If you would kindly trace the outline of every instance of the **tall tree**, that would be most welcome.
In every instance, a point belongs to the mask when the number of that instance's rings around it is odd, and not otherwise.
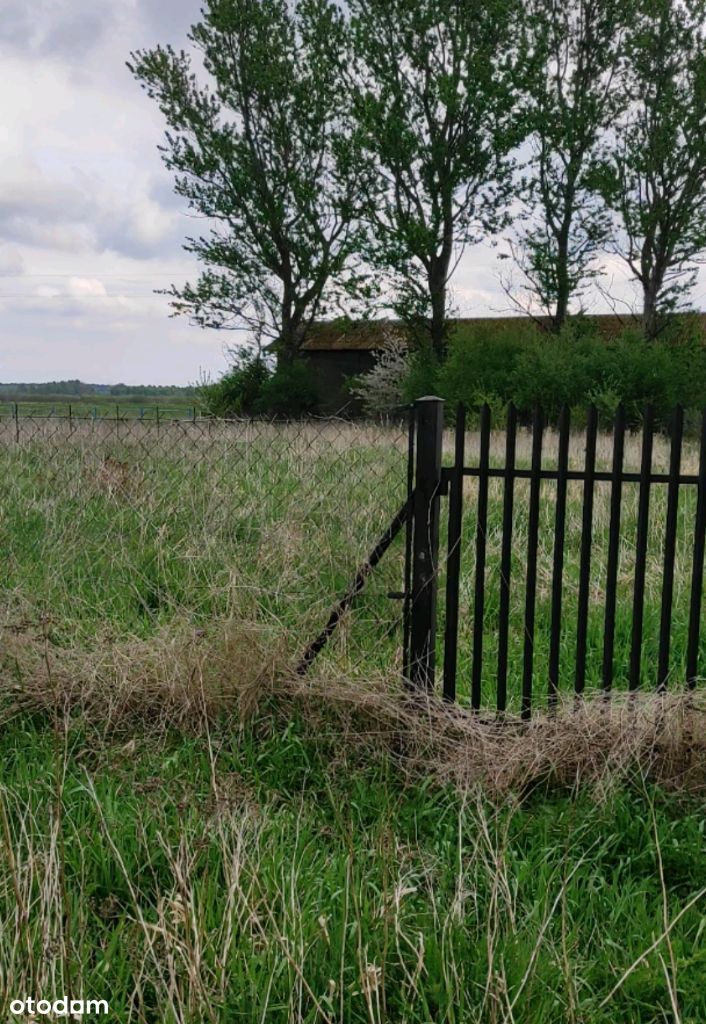
[[[530,135],[530,152],[523,190],[529,213],[513,250],[530,292],[544,313],[550,316],[554,331],[561,330],[573,300],[581,296],[584,287],[597,272],[594,261],[610,225],[595,189],[596,160],[602,135],[618,114],[623,100],[621,82],[623,66],[625,25],[629,18],[630,0],[525,0],[525,24],[528,57],[526,81]]]
[[[481,4],[460,0],[349,0],[354,55],[350,77],[352,97],[363,147],[375,172],[375,187],[370,191],[368,212],[372,230],[371,260],[392,277],[395,310],[441,358],[446,344],[449,281],[464,247],[497,223],[507,180],[507,156],[518,134],[513,111],[513,28],[516,0],[488,0]]]
[[[184,247],[195,254],[205,267],[196,283],[170,289],[174,308],[203,326],[253,331],[259,340],[271,340],[280,362],[289,362],[300,347],[314,318],[323,314],[338,297],[355,294],[362,281],[356,258],[361,244],[357,211],[362,179],[355,165],[350,126],[340,79],[346,25],[340,12],[327,0],[206,0],[199,23],[192,27],[189,39],[200,53],[208,81],[202,82],[192,68],[190,57],[167,46],[132,54],[128,67],[159,106],[169,127],[161,151],[166,167],[176,172],[176,190],[207,223],[204,233],[188,239]]]
[[[642,290],[644,331],[652,339],[664,328],[665,315],[673,311],[695,283],[695,265],[706,252],[706,0],[640,0],[628,41],[629,79],[629,104],[625,116],[617,126],[603,170],[602,190],[608,205],[617,216],[620,230],[613,247],[627,264]]]

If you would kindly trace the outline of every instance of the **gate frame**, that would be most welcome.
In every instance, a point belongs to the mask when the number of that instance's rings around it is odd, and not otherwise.
[[[412,567],[411,596],[409,611],[409,684],[412,689],[432,693],[435,683],[439,554],[440,499],[442,492],[442,455],[444,412],[444,400],[436,396],[426,396],[415,401],[413,411],[416,434],[415,483],[413,495]]]

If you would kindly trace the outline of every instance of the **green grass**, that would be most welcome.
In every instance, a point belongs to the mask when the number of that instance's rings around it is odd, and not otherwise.
[[[321,629],[334,598],[348,586],[355,572],[402,503],[406,493],[406,439],[397,427],[366,432],[347,424],[306,428],[195,423],[156,429],[155,424],[82,424],[71,433],[65,421],[56,429],[45,423],[17,445],[6,429],[0,449],[0,541],[8,556],[0,588],[0,612],[6,625],[50,620],[52,642],[63,646],[101,642],[107,629],[113,638],[148,637],[178,619],[199,628],[235,615],[255,616],[275,636],[291,633],[302,646]],[[399,643],[399,628],[385,646],[384,637],[400,620],[400,606],[385,597],[389,589],[399,590],[402,582],[402,546],[400,541],[373,580],[356,614],[359,627],[349,631],[356,656],[369,655],[382,643],[381,666]]]
[[[301,646],[321,629],[334,598],[342,592],[403,501],[406,491],[406,442],[403,431],[338,424],[302,428],[264,425],[154,424],[44,424],[14,443],[12,424],[0,426],[0,539],[8,557],[0,593],[6,624],[49,618],[52,640],[59,644],[91,643],[108,627],[113,637],[148,637],[174,620],[187,620],[197,627],[241,613],[256,616],[263,626]],[[403,586],[403,538],[388,552],[327,655],[344,669],[357,665],[380,668],[399,664],[401,606],[385,596]],[[587,672],[588,688],[600,685],[609,515],[610,485],[598,483],[594,511]],[[490,482],[484,630],[483,703],[494,704],[500,582],[502,482]],[[672,632],[671,677],[675,686],[684,680],[696,488],[681,488]],[[580,554],[582,483],[569,483],[561,644],[561,683],[567,691],[573,684]],[[651,503],[642,667],[644,686],[655,683],[667,486],[654,486]],[[516,481],[510,624],[510,709],[518,710],[523,651],[528,481]],[[538,572],[534,684],[539,695],[546,694],[555,509],[553,484],[544,482],[542,494]],[[626,685],[631,629],[637,485],[624,486],[615,649],[616,686]],[[468,479],[464,506],[458,692],[467,697],[472,648],[476,483]],[[626,468],[639,468],[639,438],[630,437],[626,449]],[[656,438],[654,468],[667,469],[668,443]],[[689,441],[684,450],[683,471],[696,472],[697,448]],[[610,438],[600,438],[598,467],[610,467]],[[582,465],[581,434],[572,438],[571,467]],[[529,436],[519,436],[518,464],[529,462]],[[503,435],[493,436],[492,463],[502,464]],[[547,432],[546,466],[556,458],[556,434]],[[467,459],[473,461],[478,437],[469,435]],[[445,459],[451,459],[452,438],[447,437]],[[706,630],[700,655],[706,663]],[[440,623],[443,627],[443,573]]]
[[[394,680],[399,670],[400,606],[386,597],[401,586],[402,542],[397,540],[315,670],[316,720],[269,696],[250,720],[231,713],[205,727],[198,716],[179,731],[154,728],[160,709],[139,695],[162,657],[162,691],[222,670],[245,685],[278,650],[293,659],[324,623],[330,606],[405,498],[405,431],[341,425],[322,428],[155,426],[44,427],[18,445],[0,422],[0,627],[0,1015],[15,997],[55,998],[68,993],[109,1000],[112,1019],[123,1022],[290,1022],[632,1024],[706,1020],[704,902],[699,894],[706,872],[703,801],[660,789],[636,776],[599,792],[546,785],[493,800],[407,771],[383,741],[357,742],[353,719],[346,729],[326,727],[326,678],[361,679],[381,673]],[[547,487],[540,550],[535,686],[545,687],[553,504]],[[646,615],[645,682],[654,675],[654,626],[659,608],[664,499],[653,503]],[[683,657],[693,509],[686,497],[680,516],[673,643],[676,680]],[[490,500],[485,699],[492,706],[501,490]],[[607,522],[605,496],[596,501],[589,678],[597,682]],[[571,488],[562,664],[570,686],[581,494]],[[465,509],[460,676],[465,695],[469,671],[475,487],[469,482]],[[524,490],[518,483],[513,603],[512,695],[516,705],[522,633]],[[626,494],[616,666],[626,661],[635,502]],[[216,649],[216,634],[253,626],[259,647]],[[107,708],[128,707],[131,716],[99,715],[101,687]],[[629,467],[640,460],[633,440],[626,447]],[[668,449],[659,441],[655,464],[664,465]],[[581,462],[580,437],[574,438],[571,460]],[[601,440],[599,461],[609,459],[609,442]]]
[[[410,1022],[571,1021],[594,1024],[703,1020],[706,1015],[703,898],[691,902],[704,882],[703,806],[636,783],[597,801],[588,794],[541,793],[499,807],[433,784],[404,784],[389,760],[360,763],[294,719],[285,727],[263,718],[244,731],[211,733],[211,751],[203,738],[134,739],[129,745],[104,745],[80,728],[57,734],[25,720],[5,729],[0,755],[3,826],[0,865],[0,1004],[22,992],[53,998],[68,991],[109,1001],[112,1021]]]
[[[192,396],[171,395],[158,397],[126,395],[119,396],[46,396],[18,397],[18,402],[0,395],[0,421],[15,418],[15,408],[20,419],[28,417],[51,417],[62,418],[71,416],[77,418],[137,418],[156,419],[158,415],[161,420],[174,418],[187,419],[200,412],[198,400]]]

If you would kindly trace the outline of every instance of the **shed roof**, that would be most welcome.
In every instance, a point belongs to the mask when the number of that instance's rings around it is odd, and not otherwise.
[[[400,321],[382,319],[367,321],[346,321],[342,320],[323,322],[313,325],[306,341],[302,347],[302,351],[375,351],[381,347],[384,328],[401,327]],[[456,330],[465,326],[482,327],[490,331],[499,331],[522,324],[539,329],[539,325],[549,328],[551,322],[547,316],[533,320],[526,316],[492,317],[463,318],[453,321]],[[586,321],[596,325],[601,337],[612,338],[637,319],[630,316],[621,316],[613,314],[597,314],[584,317]],[[706,313],[696,313],[696,317],[700,323],[702,333],[706,341]]]
[[[341,320],[317,323],[312,326],[307,339],[301,348],[305,351],[340,351],[344,350],[373,351],[380,348],[384,329],[388,327],[400,326],[399,321],[381,319],[368,321],[347,321]]]

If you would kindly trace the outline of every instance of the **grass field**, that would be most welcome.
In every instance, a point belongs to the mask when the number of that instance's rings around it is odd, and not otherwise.
[[[168,424],[157,430],[154,423],[103,424],[32,421],[22,426],[21,444],[15,443],[14,423],[0,423],[3,539],[9,558],[3,585],[8,621],[47,619],[53,642],[64,646],[101,637],[147,637],[176,620],[201,628],[230,615],[252,617],[279,639],[306,641],[323,625],[334,598],[342,591],[406,497],[406,439],[403,427],[369,428],[342,423],[297,426],[199,423]],[[403,546],[401,537],[382,563],[332,649],[343,671],[359,661],[370,669],[398,664],[400,606],[385,595],[402,588]],[[696,487],[683,487],[680,494],[672,637],[672,677],[676,685],[684,678]],[[596,484],[587,667],[588,686],[600,683],[609,515],[610,484]],[[648,687],[655,683],[667,486],[653,487],[649,532],[642,682]],[[496,663],[503,484],[491,480],[488,515],[483,695],[485,706],[493,706]],[[625,685],[629,656],[638,485],[624,485],[615,652],[616,685]],[[556,484],[545,481],[542,490],[535,649],[535,684],[539,694],[546,691]],[[570,689],[575,648],[583,484],[569,482],[561,667],[565,687]],[[525,554],[529,482],[516,482],[511,601],[510,673],[516,683],[522,667]],[[462,698],[470,675],[476,482],[467,479],[463,527],[459,678]],[[625,469],[639,470],[640,444],[637,434],[626,442]],[[668,441],[656,437],[653,464],[656,471],[668,471]],[[599,437],[597,466],[609,470],[612,450],[610,435]],[[698,446],[685,442],[682,472],[698,472]],[[545,467],[556,465],[557,436],[548,430],[545,441]],[[582,434],[573,434],[569,467],[583,466]],[[519,434],[517,464],[529,466],[530,435]],[[502,465],[504,438],[493,434],[490,463]],[[472,463],[478,435],[468,434],[467,457]],[[519,692],[511,687],[511,710],[518,710]],[[453,440],[445,438],[445,459],[451,460]],[[706,665],[706,630],[701,660]]]
[[[138,423],[122,433],[99,423],[69,431],[46,424],[19,443],[0,421],[0,547],[3,551],[0,673],[0,1014],[19,996],[107,998],[113,1020],[127,1021],[582,1022],[700,1021],[706,1018],[704,900],[706,857],[700,775],[691,763],[689,793],[678,787],[679,768],[702,743],[703,712],[676,708],[681,747],[665,769],[662,730],[633,758],[635,719],[629,707],[610,739],[605,709],[580,734],[572,724],[536,724],[531,736],[457,739],[464,726],[398,710],[400,605],[386,596],[401,585],[402,545],[398,540],[308,680],[291,687],[291,666],[406,494],[406,438],[399,428],[172,425],[159,431]],[[674,687],[683,661],[693,507],[685,497],[680,513],[674,632]],[[608,490],[596,500],[589,669],[598,680]],[[644,682],[652,681],[665,502],[658,494],[652,509]],[[547,485],[542,519],[536,685],[545,690],[553,502]],[[571,487],[562,668],[570,682],[580,519],[579,492]],[[626,662],[635,500],[626,488],[616,664]],[[524,492],[517,484],[511,679],[516,707],[521,635]],[[469,481],[466,503],[461,678],[468,676],[474,491]],[[500,488],[491,493],[488,576],[490,596],[498,575]],[[491,705],[496,607],[488,596],[486,700]],[[637,467],[640,450],[630,441],[625,464]],[[666,466],[667,444],[658,442],[654,464]],[[609,439],[601,440],[599,461],[610,461]],[[687,445],[684,467],[691,472],[697,453]],[[580,435],[575,436],[571,459],[581,461]],[[503,438],[493,439],[494,460],[500,458]],[[548,465],[557,439],[547,436]]]
[[[51,417],[62,418],[70,416],[80,418],[137,418],[156,419],[158,414],[161,420],[174,418],[188,419],[193,416],[195,407],[198,413],[198,400],[190,396],[173,395],[160,397],[127,395],[116,397],[97,395],[93,396],[17,396],[17,400],[0,395],[0,420],[13,418],[16,414],[22,417]]]

